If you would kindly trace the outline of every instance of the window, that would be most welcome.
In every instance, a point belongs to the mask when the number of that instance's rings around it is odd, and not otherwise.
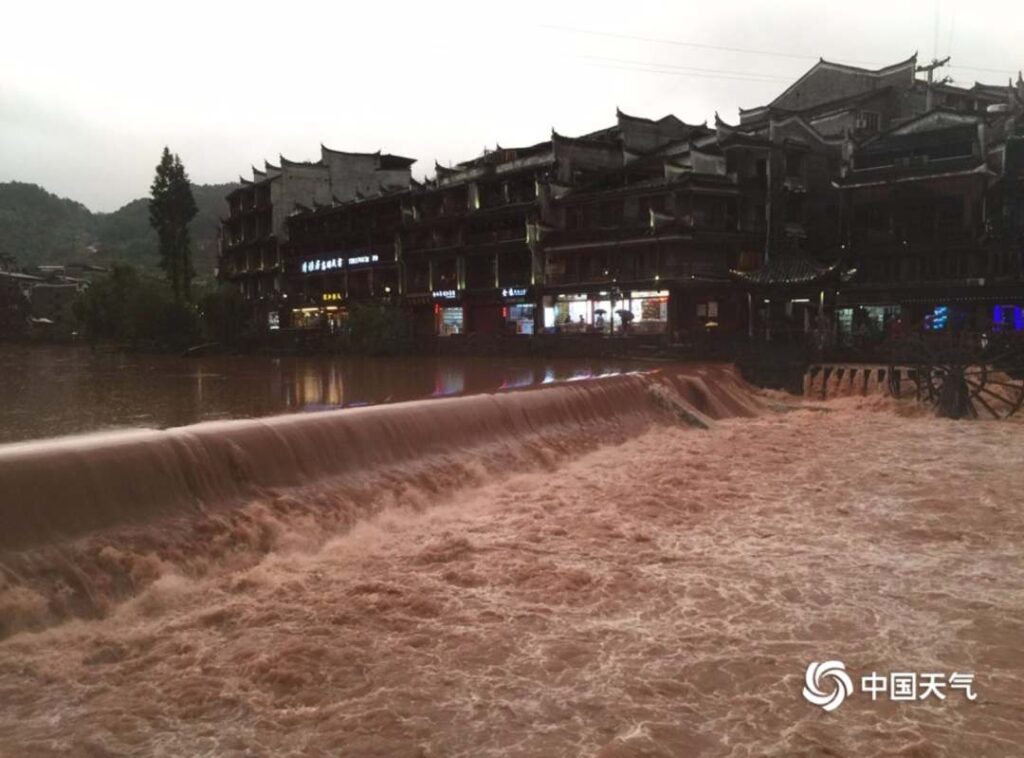
[[[438,336],[448,336],[460,334],[464,333],[464,315],[462,307],[442,307],[438,306],[435,311],[435,315],[437,332]]]
[[[880,114],[872,111],[863,111],[860,119],[863,131],[870,133],[875,133],[879,131],[880,125]]]

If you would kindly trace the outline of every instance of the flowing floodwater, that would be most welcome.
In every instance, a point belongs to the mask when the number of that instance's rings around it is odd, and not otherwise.
[[[635,361],[611,360],[506,358],[400,358],[229,356],[183,357],[153,354],[95,351],[88,348],[0,345],[0,443],[127,427],[165,428],[218,419],[258,417],[284,413],[314,411],[492,391],[619,372],[642,366]]]
[[[1022,631],[1024,621],[1023,492],[1019,423],[937,421],[875,397],[806,405],[754,393],[725,368],[690,367],[493,394],[252,421],[220,422],[166,432],[125,432],[0,448],[0,635],[0,755],[668,756],[906,756],[1019,755],[1024,737]],[[842,659],[851,671],[974,671],[978,699],[895,703],[856,695],[829,714],[800,697],[809,661]]]

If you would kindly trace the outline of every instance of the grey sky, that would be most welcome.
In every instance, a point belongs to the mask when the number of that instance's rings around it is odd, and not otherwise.
[[[339,150],[392,152],[418,158],[413,175],[432,174],[434,158],[444,164],[477,156],[485,146],[530,144],[546,139],[552,127],[570,136],[611,124],[616,106],[630,114],[658,117],[671,111],[688,122],[702,122],[716,111],[733,121],[738,106],[751,107],[768,101],[821,56],[836,61],[879,66],[905,59],[917,49],[922,59],[951,53],[956,83],[1003,82],[1024,63],[1024,11],[1019,0],[996,2],[865,0],[858,2],[567,2],[524,0],[513,2],[223,2],[96,2],[18,3],[4,10],[6,33],[0,49],[0,179],[34,182],[100,210],[112,210],[146,192],[163,144],[180,154],[195,182],[226,182],[281,153],[293,160],[318,158],[320,142]],[[762,52],[754,53],[660,42],[655,39]]]

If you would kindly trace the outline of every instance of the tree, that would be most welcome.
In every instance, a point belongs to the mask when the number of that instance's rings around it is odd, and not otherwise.
[[[195,343],[200,336],[200,324],[194,307],[189,304],[175,301],[167,284],[156,278],[142,274],[129,265],[115,264],[109,274],[96,280],[80,297],[75,306],[75,314],[89,340],[93,342],[111,341],[146,347],[181,349]]]
[[[227,285],[222,285],[212,289],[207,289],[199,295],[198,301],[205,339],[226,346],[238,345],[247,334],[253,330],[251,311],[238,289]]]
[[[353,305],[344,324],[343,333],[347,347],[354,352],[371,355],[393,355],[401,352],[408,344],[409,326],[402,311],[393,305],[369,303]]]
[[[191,282],[195,274],[191,261],[190,239],[188,227],[198,210],[193,197],[188,177],[178,155],[173,155],[165,146],[151,189],[151,198],[149,204],[150,224],[157,233],[161,265],[169,282],[175,302],[189,301],[191,297]]]

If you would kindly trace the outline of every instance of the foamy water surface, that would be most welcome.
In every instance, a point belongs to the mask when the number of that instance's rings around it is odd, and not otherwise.
[[[249,524],[263,524],[274,551],[238,567],[205,572],[159,560],[133,565],[146,588],[99,619],[74,620],[40,631],[15,633],[0,643],[0,753],[8,755],[221,755],[500,756],[1020,755],[1023,741],[1024,515],[1019,423],[952,422],[895,412],[889,401],[846,399],[788,412],[719,421],[708,432],[666,422],[629,436],[543,444],[520,455],[497,449],[452,451],[389,489],[364,518],[337,523],[337,536],[322,544],[323,522],[308,526],[285,507],[296,492],[248,506]],[[893,703],[854,696],[832,714],[808,704],[800,694],[808,662],[841,658],[851,671],[975,671],[978,699]],[[108,545],[105,561],[129,560]],[[6,613],[19,606],[9,593]]]

